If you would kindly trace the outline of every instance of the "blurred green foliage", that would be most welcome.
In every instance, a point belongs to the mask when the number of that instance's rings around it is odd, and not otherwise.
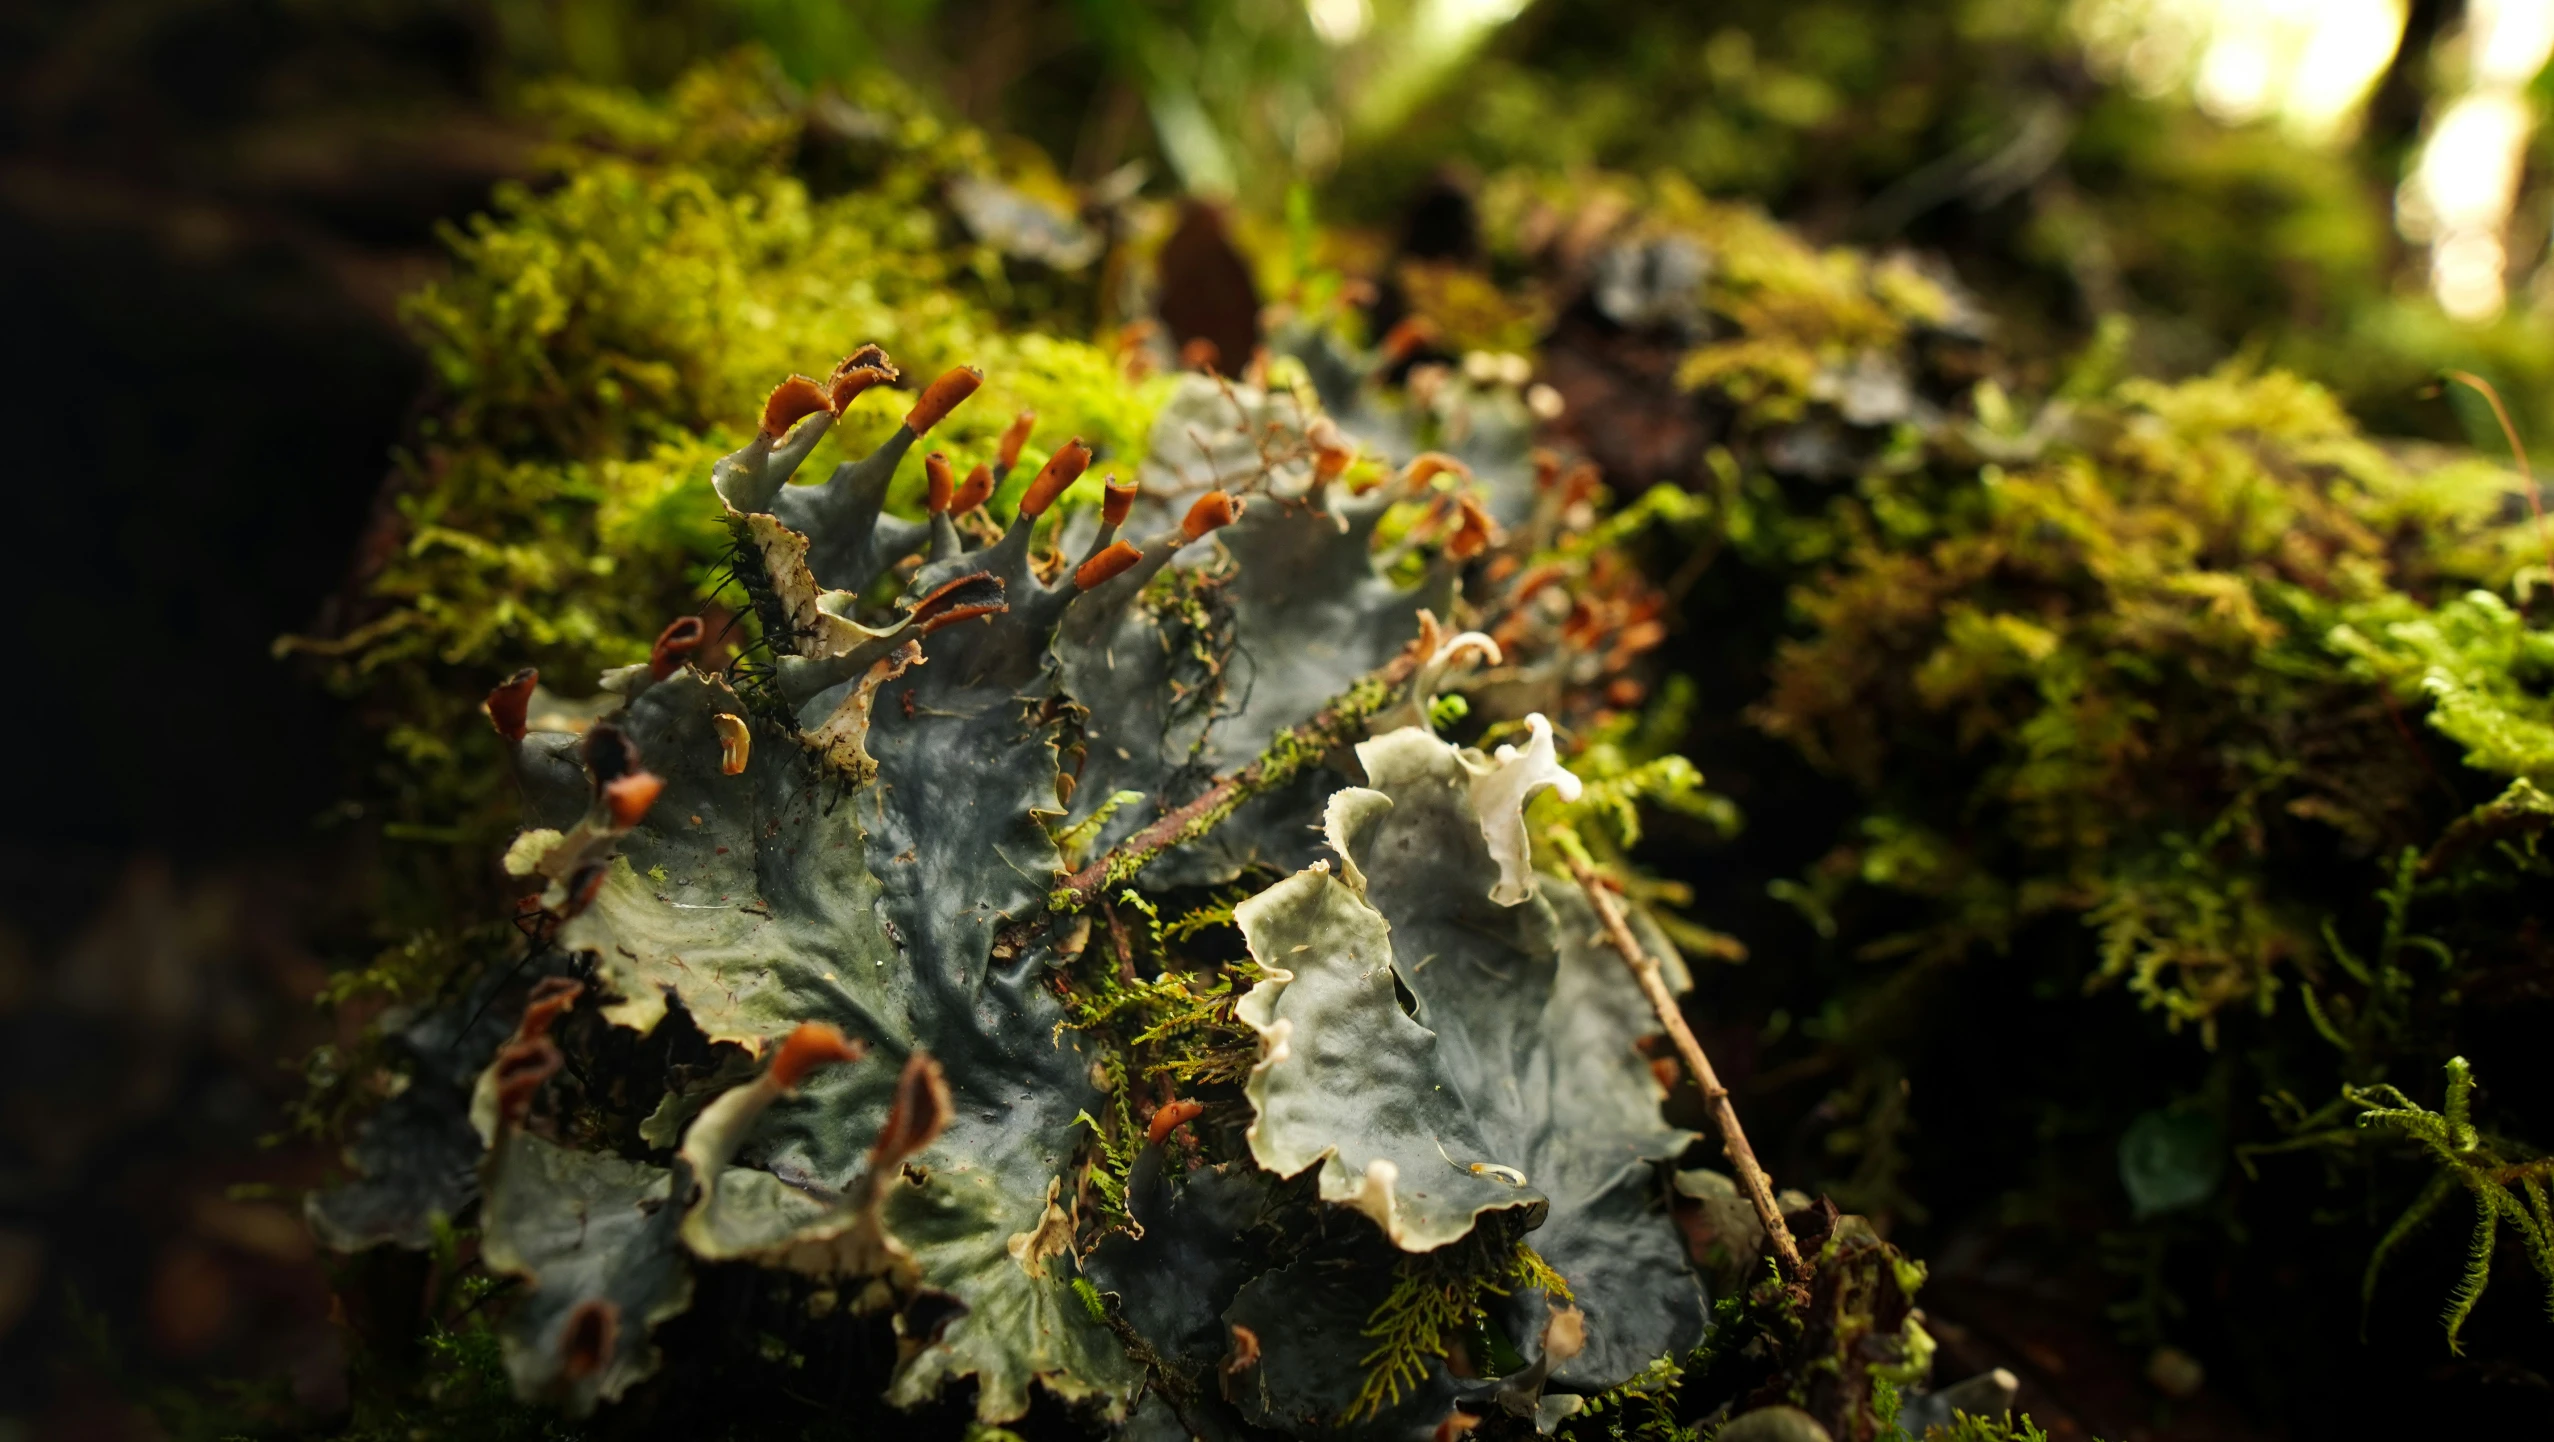
[[[2222,125],[2178,95],[2144,98],[2092,73],[2068,4],[2055,0],[1910,6],[1758,1],[1630,14],[1582,0],[1545,0],[1507,26],[1392,134],[1351,152],[1328,188],[1342,214],[1389,217],[1419,181],[1448,167],[1673,175],[1712,197],[1758,200],[1815,238],[1878,247],[1909,243],[1942,251],[1998,317],[2014,356],[2050,356],[2084,342],[2106,315],[2134,319],[2134,365],[2147,374],[2199,374],[2240,353],[2322,381],[2376,432],[2488,441],[2492,430],[2417,400],[2441,366],[2467,366],[2498,383],[2531,431],[2554,421],[2554,352],[2524,295],[2489,325],[2452,322],[2426,295],[2419,259],[2394,235],[2393,204],[2431,90],[2436,16],[2412,34],[2361,127],[2326,142],[2303,142],[2269,121]]]

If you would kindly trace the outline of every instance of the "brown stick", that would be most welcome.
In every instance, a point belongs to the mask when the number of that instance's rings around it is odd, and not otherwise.
[[[1610,942],[1626,962],[1702,1093],[1719,1138],[1779,1258],[1787,1280],[1804,1278],[1807,1268],[1775,1200],[1771,1184],[1751,1148],[1726,1090],[1682,1015],[1681,1009],[1665,982],[1660,963],[1646,951],[1630,929],[1611,889],[1585,860],[1569,854],[1570,870],[1599,916]]]

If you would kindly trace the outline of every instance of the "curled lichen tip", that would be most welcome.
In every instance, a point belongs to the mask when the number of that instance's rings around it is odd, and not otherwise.
[[[1081,564],[1074,573],[1074,582],[1079,589],[1089,590],[1123,573],[1137,564],[1142,558],[1141,550],[1126,540],[1118,540]]]
[[[1472,658],[1496,667],[1505,661],[1502,649],[1493,637],[1478,631],[1466,631],[1449,635],[1431,609],[1422,607],[1418,612],[1419,635],[1413,647],[1421,663],[1417,672],[1419,689],[1430,690],[1454,667]]]
[[[1042,516],[1054,503],[1086,470],[1093,456],[1090,449],[1078,435],[1053,454],[1033,479],[1020,501],[1019,514],[1031,518]]]
[[[832,414],[834,406],[826,388],[804,375],[792,375],[771,392],[764,407],[761,429],[765,436],[775,441],[783,437],[799,421],[813,414]]]
[[[946,371],[925,388],[905,418],[903,426],[917,436],[927,433],[982,385],[983,372],[974,366],[962,365]]]
[[[1532,858],[1523,818],[1524,808],[1535,792],[1549,787],[1565,802],[1577,802],[1584,792],[1580,778],[1559,763],[1552,724],[1538,711],[1525,717],[1529,734],[1526,746],[1501,745],[1487,761],[1467,758],[1466,765],[1473,772],[1472,799],[1487,848],[1501,873],[1490,899],[1502,906],[1518,905],[1535,894]]]
[[[806,1021],[801,1023],[785,1038],[770,1064],[768,1075],[773,1085],[785,1091],[794,1091],[807,1075],[824,1066],[857,1061],[866,1052],[863,1042],[848,1038],[835,1024],[819,1021]]]
[[[1216,530],[1234,523],[1242,513],[1242,502],[1227,492],[1215,489],[1202,495],[1190,506],[1181,523],[1182,534],[1189,540],[1194,541]]]

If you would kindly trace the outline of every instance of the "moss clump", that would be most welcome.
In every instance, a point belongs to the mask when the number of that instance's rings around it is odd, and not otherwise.
[[[2334,1326],[2295,1328],[2282,1276],[2311,1276],[2318,1320],[2348,1316],[2358,1277],[2319,1256],[2367,1257],[2431,1174],[2408,1146],[2352,1127],[2345,1088],[2424,1078],[2461,1053],[2490,1077],[2524,1070],[2546,966],[2536,790],[2547,778],[2545,545],[2522,474],[2481,455],[2373,436],[2329,389],[2250,361],[2169,382],[2126,374],[2134,328],[2113,321],[2071,358],[2009,352],[1987,307],[1935,261],[1816,247],[1746,207],[1703,199],[1673,180],[1510,172],[1480,190],[1484,269],[1551,320],[1537,371],[1567,402],[1559,423],[1625,476],[1679,483],[1693,495],[1701,539],[1655,560],[1682,602],[1696,705],[1682,746],[1749,814],[1748,844],[1730,848],[1703,817],[1666,816],[1641,854],[1692,889],[1694,916],[1780,967],[1705,972],[1706,1014],[1756,1025],[1763,1082],[1748,1111],[1800,1139],[1775,1172],[1826,1187],[1921,1250],[1929,1217],[2032,1217],[2033,1246],[2136,1260],[2115,1313],[2133,1346],[2176,1338],[2248,1356],[2219,1377],[2324,1426],[2315,1382],[2355,1339]],[[2554,1123],[2540,1087],[2501,1091],[2493,1124],[2522,1161]],[[2176,1321],[2177,1288],[2215,1274],[2241,1320]],[[2192,1137],[2163,1179],[2139,1138]],[[2325,1188],[2368,1188],[2364,1215]],[[2298,1337],[2248,1354],[2244,1336]]]
[[[1809,634],[1782,647],[1758,722],[1874,797],[1852,857],[1863,883],[1928,898],[1948,914],[1875,944],[1914,957],[2006,944],[2037,915],[2084,914],[2102,937],[2097,982],[2117,982],[2212,1045],[2225,1009],[2268,1009],[2285,973],[2315,966],[2317,915],[2288,898],[2269,872],[2282,847],[2326,844],[2360,852],[2421,834],[2426,777],[2405,739],[2403,706],[2361,674],[2426,642],[2475,671],[2492,669],[2464,600],[2439,612],[2421,600],[2511,568],[2484,525],[2508,478],[2476,462],[2416,470],[2362,439],[2324,393],[2289,376],[2224,373],[2170,387],[2135,381],[2031,422],[2049,436],[1999,461],[1869,476],[1819,522],[1839,549],[1821,584],[1797,598]],[[2506,737],[2508,711],[2436,705],[2430,720],[2451,735]],[[2389,615],[2380,632],[2395,644],[2337,648]],[[2512,760],[2507,745],[2469,758],[2488,770]]]
[[[1164,382],[1129,384],[1109,353],[1083,340],[1099,323],[1095,264],[1064,271],[979,238],[950,205],[959,182],[998,184],[1059,227],[1082,222],[1044,197],[1061,187],[1035,166],[999,159],[985,136],[943,122],[920,94],[873,72],[840,91],[800,93],[757,51],[692,71],[662,99],[567,83],[535,94],[554,132],[544,183],[503,186],[492,211],[448,232],[454,272],[409,298],[405,313],[431,364],[437,390],[387,488],[385,516],[334,634],[284,643],[322,658],[333,686],[361,699],[387,747],[379,783],[389,823],[409,840],[484,840],[500,823],[491,751],[472,715],[476,696],[513,666],[529,663],[573,688],[646,647],[668,616],[696,609],[717,587],[730,541],[716,513],[697,504],[698,476],[739,442],[765,391],[801,359],[893,334],[911,374],[924,380],[963,360],[987,366],[993,384],[934,438],[962,465],[989,457],[1014,412],[1038,412],[1042,437],[1083,436],[1108,467],[1132,470]],[[884,440],[910,399],[882,389],[857,402],[815,461],[826,466]]]

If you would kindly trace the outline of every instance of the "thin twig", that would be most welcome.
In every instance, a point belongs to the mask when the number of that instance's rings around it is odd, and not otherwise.
[[[2546,516],[2538,488],[2522,442],[2497,390],[2490,382],[2477,375],[2463,370],[2452,369],[2444,372],[2444,379],[2468,386],[2482,396],[2488,404],[2513,454],[2514,461],[2527,487],[2527,495],[2541,547],[2545,552],[2549,573],[2554,573],[2554,535],[2549,535]],[[2554,585],[2554,576],[2550,576],[2549,583]]]
[[[1751,1148],[1726,1090],[1684,1019],[1678,1003],[1666,985],[1660,963],[1646,951],[1630,929],[1610,887],[1582,857],[1565,853],[1570,869],[1601,920],[1609,941],[1626,962],[1703,1096],[1719,1138],[1777,1254],[1787,1280],[1802,1279],[1808,1270],[1777,1204],[1770,1181]]]

